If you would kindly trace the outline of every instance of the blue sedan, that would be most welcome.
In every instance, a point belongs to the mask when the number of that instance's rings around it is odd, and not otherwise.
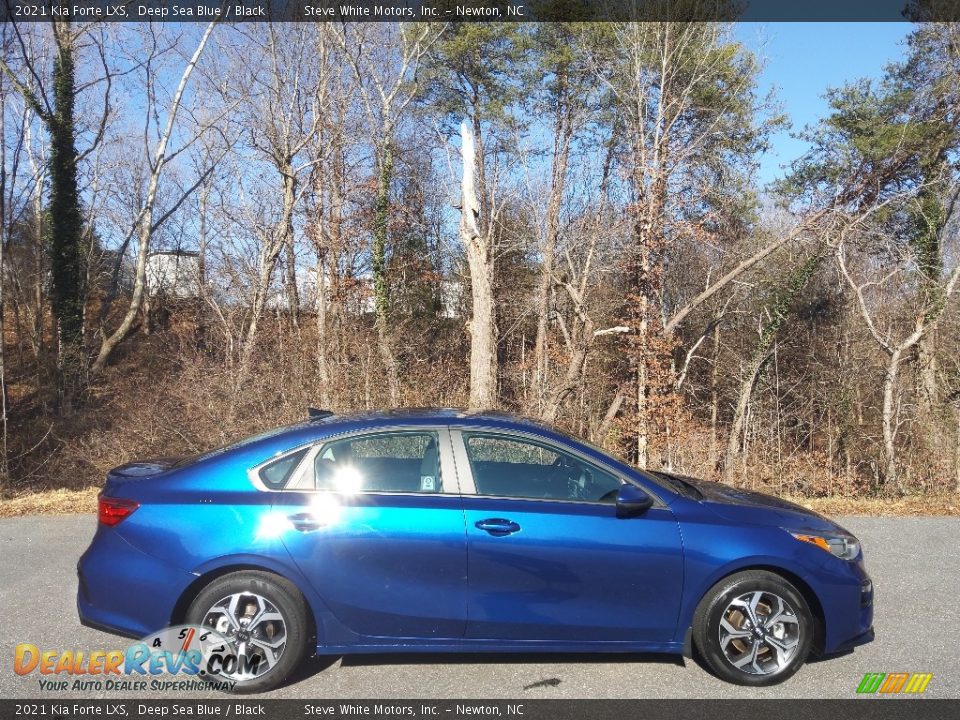
[[[316,410],[306,422],[272,431],[196,457],[135,462],[111,470],[99,501],[99,529],[79,563],[78,609],[82,623],[139,638],[171,625],[188,624],[217,631],[241,660],[228,676],[237,692],[261,692],[281,683],[307,654],[414,652],[659,652],[698,656],[719,678],[745,685],[770,685],[792,676],[812,653],[835,654],[872,639],[873,592],[858,540],[836,523],[801,507],[769,496],[661,472],[639,471],[586,442],[514,415],[450,410],[410,410],[343,416]]]

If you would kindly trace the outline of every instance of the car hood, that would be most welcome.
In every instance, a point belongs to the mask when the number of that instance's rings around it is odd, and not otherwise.
[[[688,482],[694,485],[703,496],[702,503],[715,513],[725,519],[742,524],[782,527],[791,530],[818,532],[847,532],[835,522],[803,506],[766,494],[725,485],[720,483],[684,478]]]

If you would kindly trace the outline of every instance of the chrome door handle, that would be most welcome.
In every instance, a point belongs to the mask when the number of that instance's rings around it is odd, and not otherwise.
[[[497,537],[509,535],[517,532],[521,530],[520,524],[507,519],[497,518],[489,518],[475,522],[475,527]]]

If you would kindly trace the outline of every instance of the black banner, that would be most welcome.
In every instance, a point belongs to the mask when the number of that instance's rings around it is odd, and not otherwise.
[[[333,22],[338,21],[381,22],[610,21],[754,21],[775,22],[798,21],[960,21],[960,0],[738,0],[0,0],[0,21],[45,22],[60,18],[81,21],[136,22],[284,21]]]
[[[546,700],[345,700],[262,700],[238,698],[226,700],[0,700],[0,718],[50,718],[54,720],[73,720],[83,718],[112,718],[135,720],[161,718],[265,718],[269,720],[290,720],[303,718],[341,720],[368,718],[372,720],[475,720],[509,718],[516,720],[690,720],[758,717],[767,720],[823,720],[826,716],[848,720],[915,720],[960,718],[960,702],[952,700],[910,700],[893,697],[843,700]]]

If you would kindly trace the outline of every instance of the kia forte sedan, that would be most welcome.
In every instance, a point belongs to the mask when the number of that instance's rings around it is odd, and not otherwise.
[[[771,685],[792,676],[812,653],[835,654],[872,639],[873,590],[857,539],[837,524],[799,506],[769,496],[661,472],[640,471],[574,437],[513,415],[442,410],[412,410],[344,416],[313,410],[310,419],[196,457],[135,462],[111,470],[99,500],[99,529],[79,563],[78,609],[82,623],[139,638],[177,623],[204,626],[222,635],[241,661],[232,677],[237,692],[260,692],[281,683],[307,654],[418,652],[657,652],[693,655],[721,679],[744,685]]]

